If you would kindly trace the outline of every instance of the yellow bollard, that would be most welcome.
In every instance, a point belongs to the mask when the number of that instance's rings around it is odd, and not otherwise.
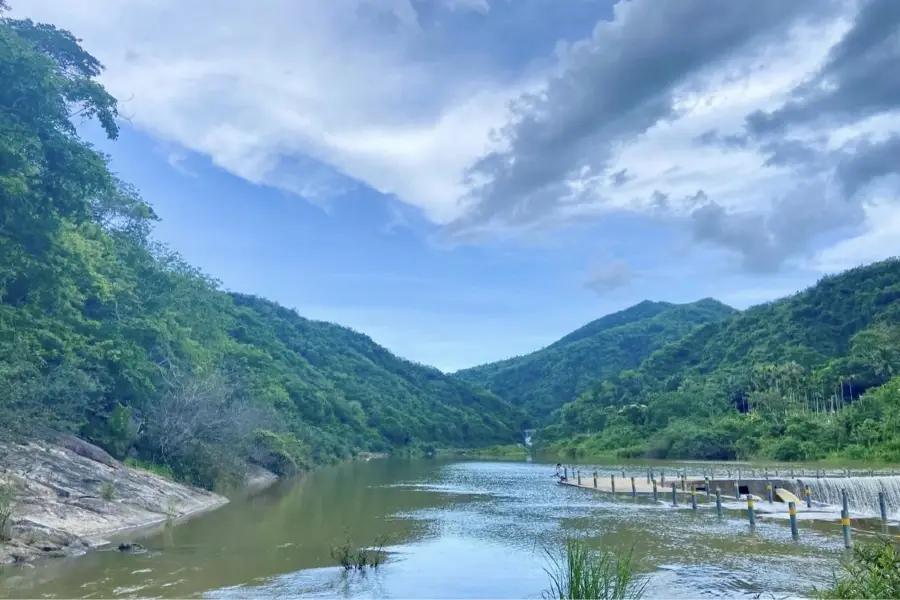
[[[747,499],[747,503],[748,519],[751,527],[755,527],[755,515],[754,502],[752,497],[748,493]]]

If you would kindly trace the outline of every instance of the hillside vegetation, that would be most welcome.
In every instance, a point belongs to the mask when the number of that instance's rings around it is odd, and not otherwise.
[[[117,103],[95,79],[103,68],[68,32],[30,21],[4,18],[0,26],[0,242],[0,433],[21,438],[71,431],[99,445],[119,459],[127,458],[207,487],[237,477],[248,460],[283,473],[343,457],[360,450],[380,451],[424,445],[475,446],[515,442],[521,418],[517,409],[487,391],[394,356],[367,337],[336,325],[305,320],[290,310],[258,298],[228,293],[150,236],[156,215],[138,193],[109,170],[108,159],[80,138],[73,122],[93,118],[111,139],[117,137]]]
[[[703,326],[654,352],[635,369],[625,370],[598,383],[562,409],[557,422],[542,432],[542,439],[554,449],[569,454],[597,454],[615,451],[622,455],[682,458],[737,458],[766,457],[786,460],[823,458],[827,456],[900,460],[900,329],[900,261],[892,259],[824,278],[812,288],[781,300],[758,306]]]
[[[622,311],[605,316],[584,326],[545,348],[527,355],[456,372],[456,377],[484,386],[505,399],[521,406],[539,422],[547,420],[553,411],[575,398],[592,384],[626,369],[634,369],[644,359],[667,343],[680,339],[698,325],[718,321],[735,310],[713,299],[704,299],[693,303],[679,305],[663,302],[645,301]]]

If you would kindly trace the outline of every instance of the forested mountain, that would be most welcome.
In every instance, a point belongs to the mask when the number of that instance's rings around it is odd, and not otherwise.
[[[712,299],[704,299],[693,303],[679,305],[663,302],[645,301],[626,309],[600,318],[567,335],[551,345],[530,354],[459,371],[454,376],[486,387],[503,398],[523,407],[537,421],[546,421],[554,410],[574,399],[592,384],[623,370],[637,367],[643,359],[667,343],[681,338],[700,324],[714,322],[734,312],[732,308]]]
[[[758,306],[703,326],[654,352],[635,369],[625,370],[598,383],[560,411],[560,421],[543,432],[544,440],[555,440],[556,446],[572,452],[599,453],[617,450],[627,455],[711,458],[767,456],[784,459],[810,459],[832,454],[900,459],[900,382],[875,390],[900,372],[900,261],[892,259],[824,278],[812,288],[781,300]]]
[[[468,446],[514,442],[518,434],[519,411],[490,393],[426,367],[398,359],[365,336],[335,325],[309,321],[271,302],[221,291],[217,284],[150,238],[155,215],[134,189],[110,172],[107,159],[79,137],[72,120],[96,119],[111,139],[117,136],[117,103],[95,79],[103,67],[69,33],[48,25],[4,18],[0,23],[0,422],[4,435],[32,436],[70,430],[100,445],[116,456],[169,468],[177,476],[205,486],[236,476],[248,459],[282,472],[349,455],[356,450],[383,450],[421,445]]]

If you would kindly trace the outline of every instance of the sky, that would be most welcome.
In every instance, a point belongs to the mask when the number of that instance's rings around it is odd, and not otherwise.
[[[719,2],[704,0],[113,0],[10,0],[13,14],[70,29],[107,68],[100,80],[120,101],[123,135],[111,144],[87,124],[84,134],[112,157],[113,169],[138,187],[162,219],[155,235],[232,290],[264,296],[296,309],[302,315],[350,326],[406,358],[449,371],[536,350],[593,319],[646,299],[686,302],[712,296],[739,309],[792,293],[831,273],[900,254],[900,78],[900,0],[766,0]]]

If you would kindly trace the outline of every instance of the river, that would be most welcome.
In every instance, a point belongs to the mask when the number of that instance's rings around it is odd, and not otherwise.
[[[141,541],[146,552],[95,551],[79,557],[49,561],[37,566],[15,566],[0,577],[0,590],[6,597],[203,597],[220,599],[297,596],[364,598],[539,598],[548,585],[546,549],[558,546],[567,535],[587,535],[611,549],[622,552],[631,549],[650,579],[648,597],[779,597],[804,595],[813,586],[825,583],[844,552],[834,524],[822,527],[802,522],[801,541],[793,542],[786,523],[760,521],[752,532],[738,511],[719,519],[713,511],[694,511],[627,497],[622,498],[556,485],[550,465],[520,462],[449,462],[393,459],[349,463],[316,471],[296,481],[287,481]],[[388,563],[364,573],[346,573],[335,566],[329,551],[349,534],[357,544],[369,545],[379,536],[388,536]]]

